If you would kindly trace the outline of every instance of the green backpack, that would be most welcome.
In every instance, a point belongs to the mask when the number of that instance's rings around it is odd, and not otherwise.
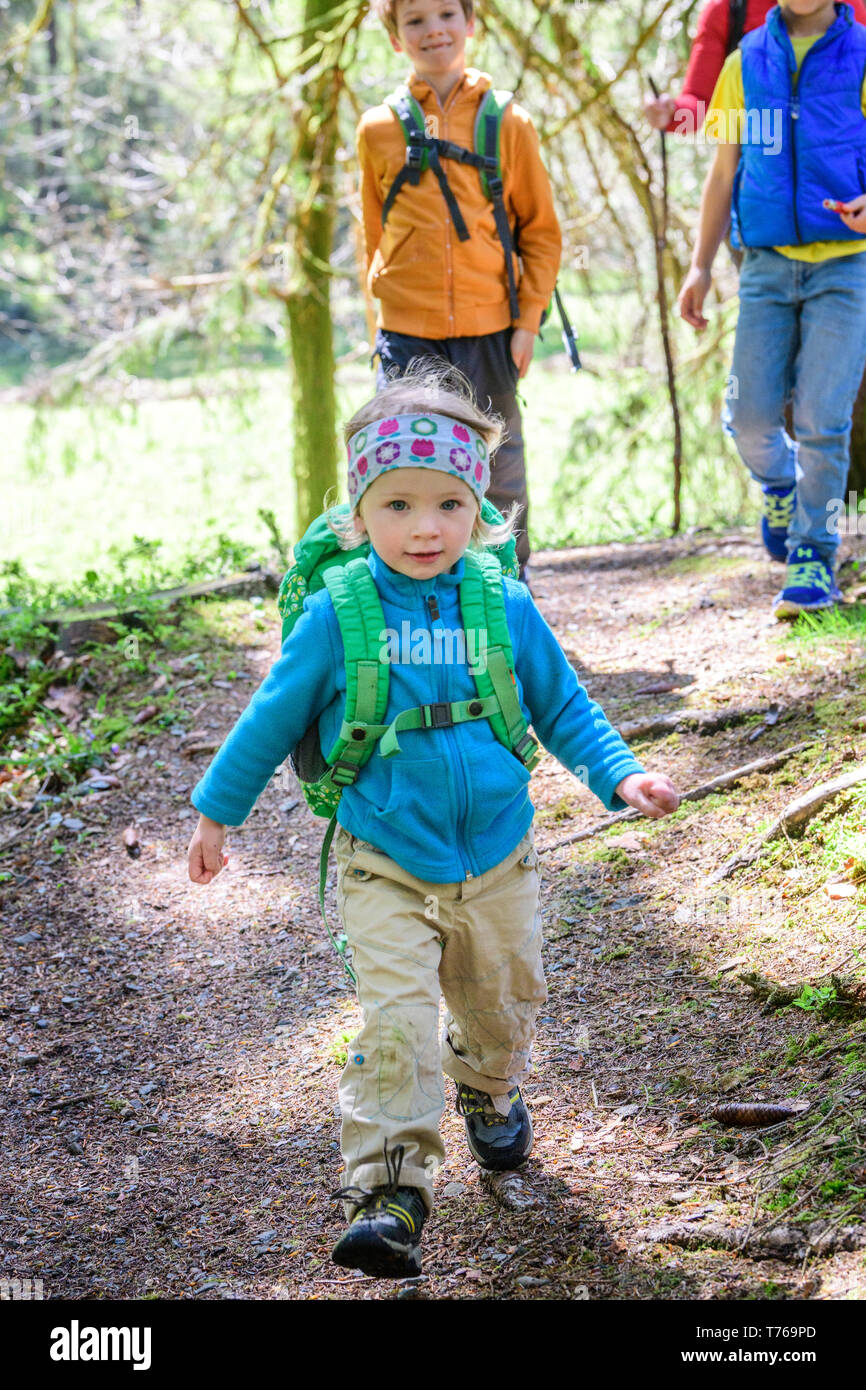
[[[500,149],[500,135],[503,116],[513,97],[512,92],[489,89],[482,96],[475,119],[472,150],[428,133],[423,110],[406,85],[401,85],[385,100],[399,122],[406,144],[406,160],[393,181],[384,200],[381,219],[383,228],[398,193],[404,185],[417,186],[422,173],[431,168],[437,180],[459,241],[469,240],[470,234],[442,164],[442,159],[451,159],[478,169],[483,194],[493,205],[494,220],[505,258],[511,319],[519,316],[518,296],[512,257],[519,249],[511,229],[505,204]],[[554,287],[553,299],[559,312],[563,342],[574,372],[581,368],[576,336],[558,289]],[[552,308],[549,304],[542,315],[543,326]]]
[[[484,663],[471,667],[479,698],[420,706],[400,712],[389,725],[382,723],[388,704],[390,664],[382,655],[387,626],[378,592],[367,562],[369,543],[343,551],[327,520],[349,517],[349,506],[341,503],[315,520],[293,550],[294,563],[281,582],[278,598],[284,642],[301,614],[305,597],[326,587],[331,595],[343,642],[346,671],[346,700],[340,732],[326,758],[322,756],[317,720],[289,756],[307,802],[314,814],[331,818],[323,843],[320,865],[319,900],[326,929],[350,978],[356,978],[347,960],[345,935],[335,940],[325,914],[324,895],[330,846],[336,826],[336,813],[343,787],[354,783],[378,742],[383,758],[400,753],[397,733],[404,729],[447,727],[471,719],[488,718],[498,739],[532,772],[542,751],[529,731],[516,694],[513,655],[502,593],[502,573],[517,577],[518,569],[513,538],[501,547],[481,552],[466,550],[464,577],[459,586],[461,614],[467,640],[467,652],[484,652]],[[482,519],[495,525],[503,520],[497,509],[486,498],[482,505]]]

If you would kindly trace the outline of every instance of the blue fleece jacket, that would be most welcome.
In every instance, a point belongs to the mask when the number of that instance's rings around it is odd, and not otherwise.
[[[415,875],[431,882],[455,882],[479,876],[504,860],[526,833],[535,813],[528,794],[530,775],[515,755],[498,742],[486,718],[449,727],[400,731],[400,753],[383,760],[377,749],[362,769],[355,785],[343,789],[337,819],[351,834],[374,845]],[[241,826],[278,766],[282,764],[318,716],[322,754],[332,748],[342,722],[346,685],[342,639],[330,596],[326,589],[309,597],[276,662],[192,793],[194,808],[219,823]],[[625,775],[645,771],[584,689],[524,584],[503,577],[504,601],[514,655],[517,692],[523,713],[546,749],[589,786],[609,810],[625,804],[613,791]],[[462,630],[458,587],[466,567],[462,557],[449,572],[419,581],[393,570],[371,549],[367,560],[381,600],[387,628],[412,640],[392,645],[388,707],[383,723],[390,723],[402,710],[426,703],[471,699],[478,694],[461,644],[434,638],[436,629]],[[416,657],[425,642],[448,659],[421,665]],[[440,617],[432,618],[426,599],[435,593]]]

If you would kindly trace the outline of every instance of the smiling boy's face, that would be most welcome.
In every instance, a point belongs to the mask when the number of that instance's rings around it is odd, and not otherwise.
[[[367,534],[374,550],[391,569],[413,578],[422,579],[448,572],[466,551],[479,508],[475,495],[465,482],[450,474],[428,469],[406,467],[390,470],[378,476],[365,491],[355,517],[356,529]]]
[[[425,80],[460,75],[465,69],[465,40],[474,33],[474,19],[467,19],[460,0],[398,0],[396,18],[398,37],[391,35],[390,40],[395,52],[405,52],[412,62],[416,75]]]

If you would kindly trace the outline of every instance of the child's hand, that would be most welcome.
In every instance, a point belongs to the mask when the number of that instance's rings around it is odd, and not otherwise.
[[[862,194],[843,204],[845,211],[839,211],[840,218],[846,227],[857,233],[866,234],[866,194]]]
[[[665,130],[674,116],[676,109],[676,99],[665,92],[657,97],[645,97],[644,102],[644,113],[650,125],[654,128],[660,130]]]
[[[207,884],[213,880],[228,861],[228,854],[222,851],[227,827],[200,814],[199,822],[190,842],[188,853],[189,875],[193,882]]]
[[[533,356],[536,335],[529,330],[516,328],[512,332],[510,343],[510,349],[512,358],[519,371],[519,379],[525,377],[529,369]]]
[[[658,818],[675,811],[679,804],[679,795],[669,778],[663,775],[648,773],[627,775],[617,787],[615,792],[631,806],[648,816]]]
[[[679,310],[681,317],[699,332],[707,327],[708,321],[702,312],[704,300],[712,284],[710,272],[695,266],[691,266],[678,296]]]

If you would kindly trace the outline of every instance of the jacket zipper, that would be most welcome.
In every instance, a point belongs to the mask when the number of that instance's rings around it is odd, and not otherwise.
[[[465,775],[460,757],[460,750],[453,729],[444,729],[443,733],[454,737],[454,747],[456,754],[456,763],[459,769],[459,774],[462,782],[464,805],[468,806],[468,796]],[[441,619],[436,593],[431,593],[425,597],[425,602],[431,627],[431,633],[435,633],[433,626],[434,621]],[[434,677],[434,684],[437,696],[443,698],[447,695],[447,691],[444,687],[440,689],[440,681]],[[466,812],[464,812],[460,828],[465,839]],[[466,871],[464,877],[469,880],[474,877],[473,873]],[[461,864],[464,858],[461,853]]]
[[[792,175],[793,193],[792,208],[796,237],[796,244],[802,244],[802,240],[797,211],[797,153],[796,146],[797,142],[795,122],[799,119],[799,103],[796,97],[792,92],[792,101],[790,111],[791,148],[792,158]]]
[[[792,95],[790,124],[791,136],[793,191],[793,202],[792,206],[797,243],[803,245],[797,213],[798,190],[797,185],[796,122],[799,118],[799,100],[797,94],[805,63],[809,56],[820,43],[825,36],[821,35],[816,44],[805,53],[799,65],[799,69],[795,69],[792,75]],[[793,54],[793,44],[791,50]]]

